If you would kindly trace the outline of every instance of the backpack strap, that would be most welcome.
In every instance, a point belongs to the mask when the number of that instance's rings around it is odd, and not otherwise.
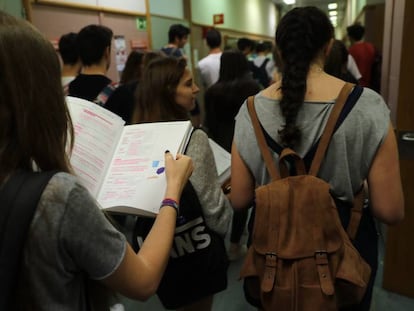
[[[270,60],[269,58],[266,58],[261,65],[260,68],[265,69],[267,64]]]
[[[355,239],[359,226],[362,216],[365,198],[365,190],[363,185],[361,188],[354,197],[353,202],[353,206],[351,209],[351,213],[347,229],[347,233],[352,242]]]
[[[345,83],[339,94],[337,99],[331,112],[326,125],[319,142],[318,147],[316,151],[309,171],[309,175],[317,176],[321,163],[324,158],[326,151],[328,147],[336,125],[338,119],[347,99],[354,85],[350,83]]]
[[[353,108],[357,102],[363,91],[363,87],[357,85],[356,84],[351,93],[350,93],[337,121],[335,126],[334,133],[341,125]],[[280,155],[283,151],[283,147],[274,140],[268,133],[261,124],[260,124],[266,140],[266,142],[271,149],[276,153]],[[307,171],[309,170],[312,160],[313,159],[319,143],[320,141],[320,137],[317,141],[310,149],[303,158]]]
[[[254,105],[254,96],[249,96],[247,102],[248,112],[249,112],[254,130],[259,147],[267,169],[271,177],[272,181],[280,179],[280,174],[276,167],[272,156],[268,147],[262,130],[260,125]]]
[[[17,281],[20,268],[22,251],[26,240],[27,233],[39,200],[43,191],[50,179],[57,171],[52,171],[37,173],[26,171],[18,171],[9,178],[0,190],[0,276],[0,290],[2,294],[0,296],[0,306],[6,306],[11,302]]]
[[[118,86],[118,83],[112,82],[109,83],[109,84],[105,86],[93,101],[95,103],[103,107],[104,107],[107,101],[112,94]]]

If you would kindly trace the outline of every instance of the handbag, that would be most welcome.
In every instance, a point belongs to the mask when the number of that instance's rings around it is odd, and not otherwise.
[[[188,182],[183,191],[180,201],[180,214],[177,220],[173,244],[169,261],[157,292],[158,297],[165,308],[170,310],[179,308],[226,289],[227,285],[227,270],[229,263],[223,238],[207,226],[202,212],[202,208],[192,184]],[[138,251],[153,224],[155,219],[139,217],[135,225],[133,240],[133,248]]]

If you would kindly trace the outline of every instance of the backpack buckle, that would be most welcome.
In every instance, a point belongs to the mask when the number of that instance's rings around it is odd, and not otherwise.
[[[277,257],[276,253],[272,252],[268,252],[264,254],[266,259],[265,266],[268,267],[275,268],[277,265]]]
[[[316,250],[315,252],[315,256],[316,264],[319,265],[327,265],[328,263],[327,251],[325,250]]]

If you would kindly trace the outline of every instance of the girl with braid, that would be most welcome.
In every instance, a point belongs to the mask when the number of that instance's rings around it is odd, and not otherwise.
[[[389,110],[381,96],[369,89],[364,88],[355,105],[333,135],[318,176],[329,183],[342,221],[346,222],[354,195],[366,179],[369,189],[370,204],[364,210],[355,243],[355,247],[372,268],[372,275],[369,287],[361,304],[354,306],[350,310],[369,310],[373,283],[377,266],[377,236],[374,223],[374,217],[387,224],[393,224],[402,220],[404,213],[404,203],[400,175],[397,145],[390,119]],[[328,117],[345,82],[324,72],[324,63],[333,42],[334,29],[326,15],[314,6],[291,9],[281,20],[277,29],[275,39],[282,62],[282,79],[261,92],[254,97],[254,106],[263,129],[280,147],[290,147],[303,158],[317,142],[321,135]],[[270,180],[258,146],[246,103],[244,103],[237,115],[232,150],[232,187],[231,200],[234,209],[244,209],[250,207],[254,199],[254,190],[257,185],[267,184]],[[280,157],[274,150],[272,153],[275,163]],[[257,306],[257,302],[246,294],[246,299]],[[345,213],[341,213],[341,206],[346,207]]]

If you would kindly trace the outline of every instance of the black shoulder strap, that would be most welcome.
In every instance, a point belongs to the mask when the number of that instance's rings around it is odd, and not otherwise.
[[[357,102],[363,91],[363,87],[356,85],[353,89],[351,93],[350,93],[337,121],[334,130],[334,134],[340,126],[351,111]],[[266,141],[268,145],[275,153],[280,154],[284,148],[274,140],[267,132],[261,124],[261,128],[264,134]],[[317,148],[319,144],[320,138],[311,148],[303,158],[307,170],[309,169],[310,165],[315,154]]]
[[[37,173],[26,171],[18,171],[4,184],[0,190],[0,281],[0,310],[10,302],[18,277],[17,277],[20,267],[22,250],[26,240],[27,232],[42,193],[49,181],[56,171]]]

